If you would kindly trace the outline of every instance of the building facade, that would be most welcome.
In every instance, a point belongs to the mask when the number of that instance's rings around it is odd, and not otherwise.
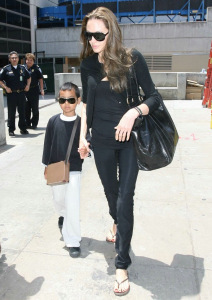
[[[79,72],[79,57],[81,49],[80,36],[81,26],[61,27],[53,27],[49,22],[55,19],[48,15],[48,27],[50,28],[37,28],[37,20],[39,23],[39,15],[40,9],[47,8],[52,5],[56,12],[62,2],[68,1],[48,0],[0,0],[0,69],[8,63],[8,53],[11,51],[16,51],[20,54],[21,62],[24,62],[23,58],[26,52],[31,52],[35,53],[38,59],[37,61],[43,70],[44,74],[48,74],[47,82],[48,90],[53,92],[54,88],[54,73],[58,73]],[[207,7],[207,12],[204,16],[204,20],[197,20],[194,22],[174,22],[152,23],[136,23],[120,24],[123,36],[124,45],[127,47],[135,47],[141,51],[147,61],[150,71],[189,72],[199,72],[207,67],[209,51],[211,43],[212,21],[212,7]],[[183,3],[187,0],[182,0]]]
[[[212,7],[208,7],[205,21],[194,22],[168,23],[136,24],[120,24],[123,37],[123,42],[126,47],[135,47],[142,53],[147,61],[150,71],[163,72],[201,72],[202,69],[207,69],[208,61],[212,38]],[[36,32],[37,47],[38,51],[45,51],[45,59],[64,59],[63,73],[66,73],[75,70],[79,70],[79,57],[82,46],[80,42],[80,38],[81,26],[58,28],[38,28]]]
[[[54,0],[54,2],[47,0],[0,0],[0,68],[9,63],[8,62],[8,53],[12,51],[16,51],[19,53],[22,63],[25,53],[30,52],[36,52],[35,33],[37,26],[37,7],[43,7],[52,6],[53,4],[57,5],[58,1]]]
[[[0,0],[0,68],[8,63],[8,53],[12,51],[17,51],[20,55],[21,58],[24,54],[31,51],[31,40],[30,17],[30,11],[29,0]]]

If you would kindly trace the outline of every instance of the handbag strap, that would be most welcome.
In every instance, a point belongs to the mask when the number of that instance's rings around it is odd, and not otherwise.
[[[75,135],[77,129],[77,125],[78,125],[80,119],[78,115],[77,116],[77,117],[74,123],[73,129],[72,132],[69,143],[67,151],[65,160],[65,164],[67,164],[68,163],[72,148]]]
[[[143,102],[143,97],[141,96],[139,87],[136,74],[134,66],[132,65],[131,69],[133,76],[134,80],[135,79],[137,91],[138,97],[141,102]],[[166,109],[167,111],[167,108],[166,108],[161,95],[160,94],[157,89],[156,90],[160,103],[159,109],[162,110]],[[131,92],[132,94],[132,89],[130,84]]]
[[[141,96],[139,86],[137,80],[137,78],[135,70],[134,65],[132,65],[129,70],[129,83],[130,87],[127,88],[127,103],[130,108],[135,106],[133,97],[132,88],[132,79],[134,79],[136,84],[137,96],[140,103],[143,101],[143,97]]]

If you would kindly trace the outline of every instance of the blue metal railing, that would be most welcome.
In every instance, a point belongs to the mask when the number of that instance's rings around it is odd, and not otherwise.
[[[128,18],[130,22],[136,23],[140,23],[144,21],[148,17],[153,17],[153,21],[155,24],[157,20],[157,16],[167,16],[169,22],[174,22],[177,16],[186,17],[186,21],[198,21],[196,20],[205,21],[206,9],[205,0],[196,1],[196,6],[198,2],[200,5],[194,9],[191,4],[191,0],[185,0],[184,4],[180,9],[170,10],[156,10],[156,4],[160,5],[160,0],[148,0],[147,4],[151,7],[150,1],[152,1],[152,9],[148,10],[139,10],[139,5],[144,4],[145,0],[81,0],[71,1],[59,0],[60,6],[54,7],[39,8],[38,24],[48,24],[48,23],[56,25],[60,23],[66,27],[69,26],[76,26],[76,23],[79,23],[88,12],[87,10],[90,9],[90,11],[98,6],[97,4],[104,3],[104,7],[105,6],[109,5],[109,8],[113,7],[114,13],[119,21],[120,23],[122,20],[122,18]],[[126,6],[127,2],[135,4],[134,6],[130,5]],[[136,22],[133,18],[137,17]],[[140,20],[137,18],[140,17]],[[128,10],[126,8],[128,6]],[[131,9],[133,11],[129,11]]]

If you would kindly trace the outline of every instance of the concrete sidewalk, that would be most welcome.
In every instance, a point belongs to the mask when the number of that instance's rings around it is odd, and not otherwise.
[[[55,213],[51,198],[51,188],[45,184],[41,162],[43,143],[46,125],[49,118],[60,111],[58,103],[53,103],[40,110],[40,121],[37,130],[31,130],[28,136],[19,135],[19,129],[16,130],[17,136],[13,138],[7,137],[7,145],[0,148],[0,233],[2,249],[0,264],[0,299],[9,300],[23,300],[27,299],[46,300],[70,300],[117,299],[113,293],[113,285],[115,277],[114,259],[115,255],[114,246],[105,242],[105,236],[112,223],[103,191],[95,166],[93,158],[86,159],[83,166],[81,197],[81,210],[82,254],[80,258],[72,259],[65,248],[57,224],[58,217]],[[136,189],[134,210],[135,215],[131,254],[132,264],[129,269],[131,291],[124,299],[148,300],[152,299],[165,300],[195,299],[211,300],[212,266],[212,241],[211,237],[212,219],[212,132],[210,128],[210,110],[201,107],[201,100],[165,101],[177,126],[180,137],[174,161],[166,168],[150,172],[139,172]]]

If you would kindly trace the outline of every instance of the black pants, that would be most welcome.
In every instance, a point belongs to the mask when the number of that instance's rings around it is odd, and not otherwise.
[[[39,89],[40,88],[36,87],[31,89],[26,93],[26,97],[27,99],[25,113],[27,126],[33,125],[31,126],[36,126],[38,125],[39,117]],[[32,117],[31,119],[31,115],[32,113]]]
[[[117,150],[94,147],[94,151],[95,161],[99,175],[103,185],[105,194],[109,205],[109,212],[117,226],[116,245],[115,245],[117,254],[115,262],[116,268],[123,269],[127,269],[131,262],[129,254],[130,245],[133,231],[133,221],[134,223],[133,210],[134,203],[133,199],[138,170],[136,158],[133,146],[128,148]],[[119,177],[117,175],[119,167]]]
[[[19,120],[18,125],[21,130],[26,130],[27,127],[25,119],[25,103],[26,101],[25,94],[24,92],[18,93],[15,92],[7,94],[7,98],[8,114],[8,120],[7,124],[9,128],[9,132],[15,131],[15,121],[16,107],[18,110],[19,116]]]

